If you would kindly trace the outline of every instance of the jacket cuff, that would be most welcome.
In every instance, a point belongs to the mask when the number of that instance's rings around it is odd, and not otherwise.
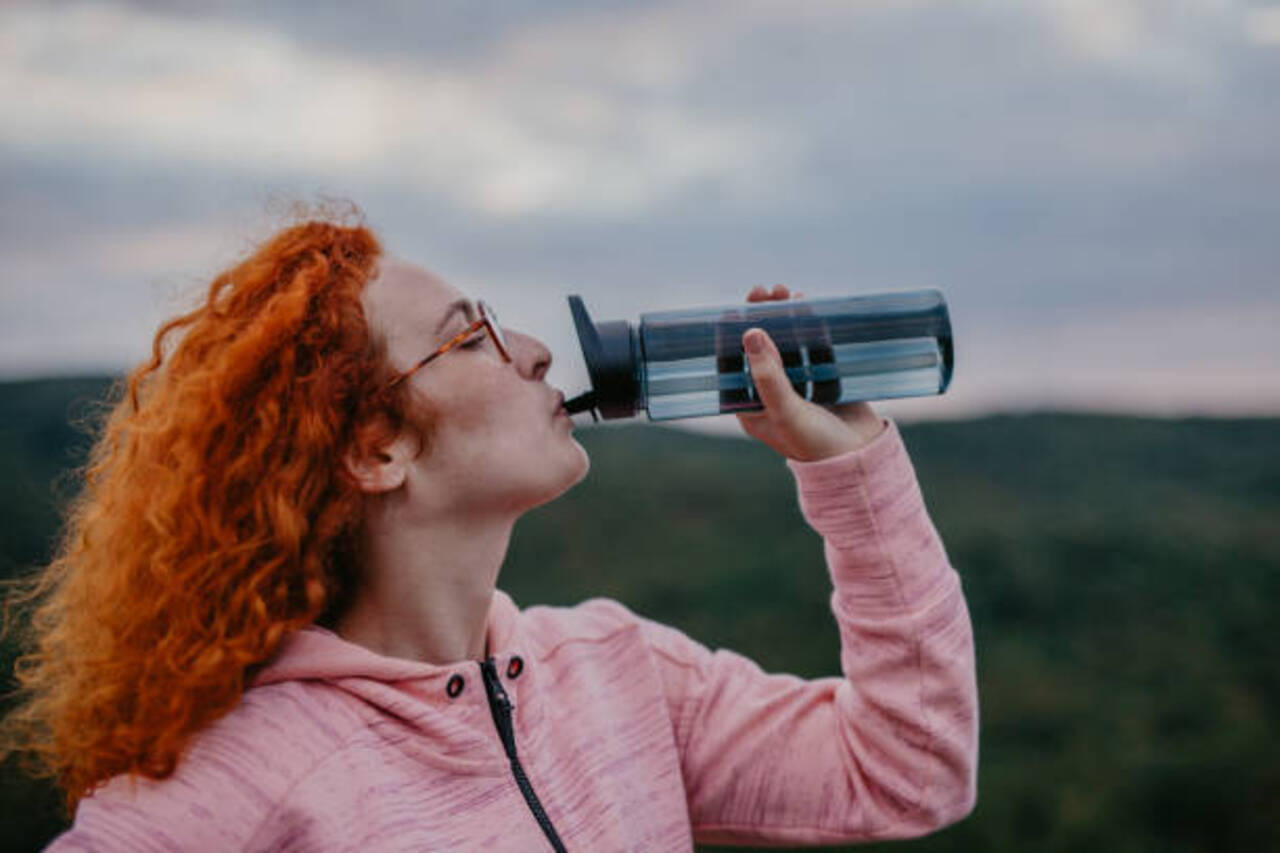
[[[800,506],[808,523],[831,544],[841,550],[864,549],[878,544],[881,535],[896,527],[903,518],[924,511],[923,499],[916,482],[915,473],[896,423],[886,419],[883,431],[861,448],[830,458],[808,462],[786,460],[796,480]]]
[[[803,488],[811,486],[820,488],[827,484],[834,484],[848,477],[851,468],[866,471],[877,471],[902,448],[902,442],[895,422],[882,417],[882,431],[861,447],[836,456],[814,461],[786,460],[787,465],[793,472]]]

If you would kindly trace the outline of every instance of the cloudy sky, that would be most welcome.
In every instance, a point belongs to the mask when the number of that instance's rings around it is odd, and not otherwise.
[[[557,356],[550,379],[572,394],[586,379],[563,296],[579,292],[598,319],[636,318],[642,311],[735,302],[755,283],[787,282],[814,297],[933,287],[946,293],[956,332],[956,376],[946,396],[885,407],[905,419],[1051,407],[1160,413],[1280,413],[1280,4],[1251,0],[924,0],[597,2],[537,0],[360,3],[258,2],[8,3],[0,8],[0,378],[121,369],[143,357],[157,323],[189,304],[208,279],[280,223],[291,203],[334,197],[355,201],[392,252],[421,263],[496,305],[506,322],[544,337]]]

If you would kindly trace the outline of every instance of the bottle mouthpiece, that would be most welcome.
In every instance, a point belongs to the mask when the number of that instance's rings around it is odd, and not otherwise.
[[[564,402],[563,407],[571,414],[575,414],[583,411],[587,411],[591,414],[593,421],[598,422],[599,418],[595,408],[596,404],[594,391],[588,390]]]

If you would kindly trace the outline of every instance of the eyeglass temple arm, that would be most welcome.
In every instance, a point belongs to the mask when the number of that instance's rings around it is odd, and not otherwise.
[[[393,380],[388,387],[394,387],[425,366],[435,359],[452,349],[480,328],[486,325],[486,320],[482,318],[473,322],[465,329],[453,337],[434,352],[424,358],[412,367],[402,373]]]

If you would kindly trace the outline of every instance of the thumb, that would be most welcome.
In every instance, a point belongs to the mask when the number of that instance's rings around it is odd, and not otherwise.
[[[763,329],[755,327],[744,332],[743,343],[750,369],[752,379],[759,397],[766,409],[779,413],[792,406],[798,398],[784,370],[781,357],[774,343]]]

